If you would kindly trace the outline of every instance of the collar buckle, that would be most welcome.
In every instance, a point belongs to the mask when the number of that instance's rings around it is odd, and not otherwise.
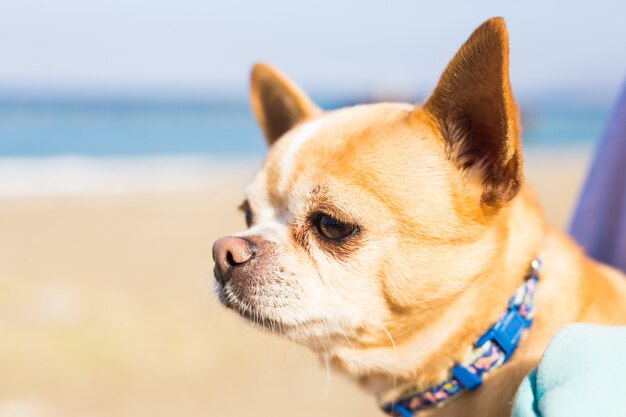
[[[515,307],[510,307],[506,314],[499,319],[492,327],[479,338],[475,345],[477,347],[483,346],[486,342],[491,341],[497,344],[505,354],[507,359],[513,352],[517,346],[521,337],[523,330],[529,326],[530,322],[523,318]]]

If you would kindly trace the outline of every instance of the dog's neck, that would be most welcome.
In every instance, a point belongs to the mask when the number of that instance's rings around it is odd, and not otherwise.
[[[358,378],[360,384],[368,391],[375,395],[381,404],[395,401],[408,390],[419,391],[427,390],[449,378],[451,370],[457,363],[466,362],[467,358],[473,355],[476,342],[502,315],[506,310],[513,291],[509,291],[506,295],[501,295],[500,308],[488,315],[494,319],[484,320],[481,314],[474,314],[470,311],[460,316],[457,309],[453,308],[446,310],[440,319],[427,328],[422,329],[405,343],[388,347],[364,349],[349,349],[336,351],[340,367],[351,374],[367,373]],[[477,305],[484,294],[477,294],[471,289],[458,300],[459,305],[470,306]],[[528,266],[516,282],[521,284],[527,275]],[[470,321],[481,324],[469,330],[467,325]]]
[[[544,225],[539,209],[536,210],[536,218],[528,218],[528,206],[534,204],[534,197],[527,191],[510,206],[507,218],[509,232],[508,247],[502,260],[483,277],[479,285],[472,285],[447,308],[436,321],[414,332],[413,336],[401,344],[382,347],[363,349],[342,346],[333,351],[332,363],[349,375],[355,376],[362,386],[377,397],[380,403],[394,401],[408,389],[425,390],[447,379],[453,366],[468,356],[477,340],[502,314],[511,295],[524,280],[530,263],[537,254],[544,231]],[[485,288],[490,288],[489,297],[502,302],[493,304],[489,310],[473,307],[484,305]],[[519,220],[522,214],[526,216],[523,222]]]

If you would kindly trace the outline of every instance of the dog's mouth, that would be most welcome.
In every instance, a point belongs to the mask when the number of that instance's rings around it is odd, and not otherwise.
[[[270,316],[257,307],[253,301],[248,300],[239,294],[228,285],[219,285],[216,289],[218,299],[224,306],[237,312],[242,317],[254,324],[264,327],[278,333],[285,333],[295,326],[282,322],[282,321]]]
[[[323,328],[324,324],[324,320],[320,319],[311,319],[294,323],[289,323],[281,319],[273,312],[266,312],[267,308],[259,308],[256,302],[250,300],[238,293],[232,288],[228,284],[224,285],[216,284],[216,290],[217,298],[226,307],[237,312],[242,317],[254,325],[258,325],[269,330],[274,333],[293,336],[300,335],[317,327]]]

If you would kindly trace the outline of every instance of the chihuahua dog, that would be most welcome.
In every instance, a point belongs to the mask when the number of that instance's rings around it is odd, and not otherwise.
[[[523,178],[519,119],[508,76],[508,36],[503,19],[494,17],[478,27],[450,62],[431,96],[421,105],[390,103],[367,104],[326,112],[319,109],[302,90],[269,65],[257,64],[251,74],[251,105],[270,148],[258,174],[248,187],[242,207],[248,226],[247,231],[215,241],[213,252],[218,300],[247,319],[312,348],[323,346],[319,355],[374,394],[385,412],[402,416],[509,416],[512,399],[521,379],[539,360],[549,340],[560,327],[571,322],[626,324],[626,279],[620,272],[590,259],[565,235],[546,225],[536,200]],[[518,288],[523,288],[522,303],[510,301]]]

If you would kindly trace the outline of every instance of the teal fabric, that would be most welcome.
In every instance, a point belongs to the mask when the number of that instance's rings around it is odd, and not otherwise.
[[[550,343],[539,364],[522,382],[514,399],[512,417],[626,417],[626,327],[614,327],[583,324],[571,324],[560,330]]]

